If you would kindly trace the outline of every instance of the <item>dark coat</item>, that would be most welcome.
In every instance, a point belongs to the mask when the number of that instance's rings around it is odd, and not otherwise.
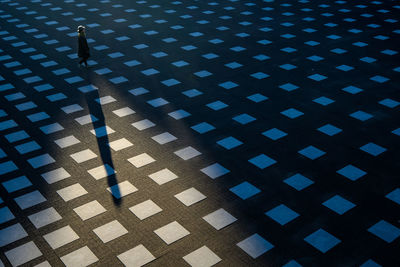
[[[78,56],[82,58],[86,58],[90,57],[89,47],[86,39],[84,35],[82,34],[81,33],[78,37]]]

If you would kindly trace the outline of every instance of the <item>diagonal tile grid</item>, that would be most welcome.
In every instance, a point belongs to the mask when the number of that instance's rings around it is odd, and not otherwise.
[[[55,3],[38,0],[24,1],[0,1],[0,88],[1,98],[0,121],[1,142],[0,157],[0,261],[15,266],[26,264],[74,265],[177,266],[267,266],[323,265],[330,260],[335,265],[398,265],[400,193],[396,179],[400,132],[398,123],[399,43],[399,5],[392,1],[372,1],[361,3],[339,1],[324,3],[302,0],[295,2],[266,1],[250,2],[234,0],[214,2],[186,1],[91,1],[86,3],[70,0]],[[75,28],[80,24],[87,25],[87,36],[92,56],[89,61],[90,68],[77,67]]]

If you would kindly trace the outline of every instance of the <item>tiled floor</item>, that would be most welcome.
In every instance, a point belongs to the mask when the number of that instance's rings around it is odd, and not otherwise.
[[[399,266],[400,236],[400,138],[399,94],[400,74],[400,4],[395,1],[280,1],[276,0],[244,1],[236,0],[208,1],[100,0],[92,1],[0,0],[0,266],[143,266]],[[77,66],[77,27],[86,24],[91,56],[88,68]]]

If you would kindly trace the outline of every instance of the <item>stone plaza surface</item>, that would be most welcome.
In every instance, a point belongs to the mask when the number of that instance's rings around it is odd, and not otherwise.
[[[85,1],[71,0],[59,1],[32,0],[28,1],[0,1],[0,266],[214,266],[400,266],[400,185],[399,180],[400,160],[400,55],[400,3],[396,1],[280,1],[200,0],[162,1],[149,0]],[[77,25],[85,25],[91,53],[88,68],[77,66]]]

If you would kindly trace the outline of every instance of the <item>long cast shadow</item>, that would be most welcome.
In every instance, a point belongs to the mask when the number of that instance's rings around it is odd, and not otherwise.
[[[100,156],[106,171],[108,184],[110,188],[110,191],[113,197],[114,204],[121,205],[122,199],[121,191],[120,191],[112,158],[109,142],[104,114],[100,102],[100,98],[98,90],[94,90],[85,94],[86,101],[89,111],[89,113],[92,119],[92,123],[96,138],[100,154]],[[93,84],[91,80],[90,74],[87,74],[87,79],[89,83]]]

